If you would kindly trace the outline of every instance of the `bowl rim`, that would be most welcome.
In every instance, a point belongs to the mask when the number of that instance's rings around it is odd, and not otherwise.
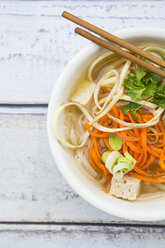
[[[165,219],[165,213],[159,212],[150,216],[144,216],[143,214],[139,213],[122,212],[117,208],[109,206],[105,206],[100,202],[98,201],[97,197],[92,197],[91,194],[82,188],[81,183],[77,179],[73,178],[71,171],[67,170],[66,174],[66,167],[58,156],[55,156],[55,154],[52,142],[53,137],[52,126],[52,116],[53,108],[52,104],[55,96],[61,87],[61,83],[62,79],[75,62],[81,55],[85,53],[91,49],[98,49],[99,46],[91,43],[79,51],[68,63],[64,68],[56,82],[54,87],[49,101],[47,117],[47,130],[48,140],[52,155],[58,168],[58,169],[63,176],[72,188],[75,191],[85,200],[95,207],[109,214],[119,217],[131,220],[142,221],[157,221]],[[163,34],[165,30],[164,28],[140,27],[132,28],[122,29],[112,33],[115,35],[120,37],[126,36],[126,39],[133,39],[139,36],[139,37],[156,38],[162,36],[165,41],[165,33],[163,37]],[[117,199],[120,200],[122,199]]]

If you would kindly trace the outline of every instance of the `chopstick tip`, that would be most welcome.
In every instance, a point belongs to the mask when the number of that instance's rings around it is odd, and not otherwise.
[[[63,10],[62,15],[64,18],[67,14],[67,12],[65,11],[64,12]]]
[[[86,31],[78,27],[76,27],[74,31],[76,31],[74,32],[81,35],[85,35],[86,33]]]

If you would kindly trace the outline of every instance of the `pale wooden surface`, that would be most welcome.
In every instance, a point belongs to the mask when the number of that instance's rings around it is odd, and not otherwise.
[[[108,248],[106,247],[115,248],[133,248],[163,248],[165,245],[165,233],[163,228],[159,227],[149,227],[117,226],[119,227],[108,225],[110,226],[84,225],[86,226],[78,225],[45,225],[28,225],[24,226],[16,224],[18,225],[0,225],[0,235],[1,247],[6,248],[12,247],[23,248],[35,247],[44,248],[64,248],[68,247],[77,248],[89,248],[93,247],[98,248]]]
[[[164,15],[165,5],[165,1],[86,1],[72,1],[61,1],[0,1],[0,21],[1,25],[0,34],[0,59],[1,65],[0,82],[0,103],[6,102],[16,103],[14,102],[27,103],[47,103],[52,89],[60,73],[68,61],[89,42],[77,36],[73,31],[75,25],[61,18],[62,11],[66,10],[76,14],[111,32],[121,29],[131,27],[140,27],[144,26],[161,27],[165,27],[165,19]]]
[[[73,191],[58,171],[49,150],[46,129],[46,118],[48,99],[58,76],[66,64],[79,50],[89,42],[75,35],[73,31],[74,25],[61,18],[62,11],[66,10],[76,14],[112,32],[119,29],[130,27],[146,26],[165,27],[165,0],[139,1],[98,1],[70,1],[65,0],[59,1],[8,1],[2,0],[0,4],[0,105],[0,241],[1,247],[32,247],[36,246],[41,247],[91,247],[95,244],[95,247],[132,247],[132,243],[135,248],[146,247],[157,248],[165,246],[164,226],[165,221],[154,223],[143,223],[143,227],[134,222],[112,216],[98,210],[79,197],[77,193]],[[49,226],[42,223],[53,223]],[[34,223],[30,226],[27,222]],[[19,222],[23,224],[15,224]],[[1,223],[9,223],[4,225]]]

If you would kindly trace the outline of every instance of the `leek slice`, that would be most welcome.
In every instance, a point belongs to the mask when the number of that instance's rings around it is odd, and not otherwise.
[[[102,161],[105,163],[107,159],[111,152],[109,151],[105,151],[102,155]]]
[[[122,140],[118,137],[116,133],[112,133],[114,134],[110,135],[109,140],[109,144],[113,150],[117,151],[121,149],[122,147]]]

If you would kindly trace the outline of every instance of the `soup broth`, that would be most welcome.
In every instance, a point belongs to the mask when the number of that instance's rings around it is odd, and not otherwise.
[[[119,181],[127,174],[127,175],[141,181],[140,192],[137,199],[142,200],[159,197],[162,197],[165,189],[165,168],[160,160],[164,160],[165,153],[164,146],[165,138],[163,122],[164,114],[163,104],[157,104],[156,96],[159,87],[164,87],[165,81],[145,70],[117,55],[102,49],[101,51],[78,77],[75,81],[68,95],[67,101],[64,107],[64,129],[65,143],[58,137],[59,141],[70,150],[76,164],[84,174],[106,193],[110,190],[112,178]],[[139,47],[163,59],[165,58],[165,48],[157,44],[141,44]],[[117,154],[122,162],[116,162],[112,164],[112,158],[108,160],[110,165],[106,165],[108,158],[104,162],[103,155],[112,154]],[[133,85],[136,93],[132,93],[130,89]],[[121,141],[121,147],[116,149],[114,145],[119,146]],[[129,153],[129,158],[124,154]],[[138,79],[137,72],[140,75]],[[129,113],[128,108],[131,109]]]

